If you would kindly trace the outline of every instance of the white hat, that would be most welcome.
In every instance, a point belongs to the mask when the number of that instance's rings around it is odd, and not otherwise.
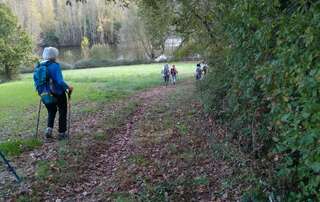
[[[44,48],[42,56],[44,60],[49,60],[56,59],[58,57],[59,53],[58,49],[53,47],[48,47]]]

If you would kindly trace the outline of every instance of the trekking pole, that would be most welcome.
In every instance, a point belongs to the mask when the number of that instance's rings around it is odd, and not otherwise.
[[[68,138],[70,138],[70,132],[71,118],[71,92],[68,92],[68,124],[67,122],[68,126],[68,130],[67,128],[68,132]]]
[[[7,165],[8,171],[12,173],[15,177],[18,183],[22,182],[21,181],[21,179],[17,174],[14,168],[14,167],[11,166],[10,163],[6,158],[2,152],[0,150],[0,155],[6,165]]]
[[[39,138],[38,137],[39,124],[40,120],[41,106],[42,105],[41,100],[40,98],[38,113],[37,118],[37,119],[36,129],[35,138]]]

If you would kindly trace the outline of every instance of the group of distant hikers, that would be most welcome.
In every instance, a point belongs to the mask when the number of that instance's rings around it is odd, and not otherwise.
[[[41,103],[44,104],[48,112],[47,127],[45,131],[45,137],[49,139],[53,138],[53,130],[56,114],[59,110],[59,132],[58,139],[61,140],[67,139],[69,135],[67,124],[68,114],[68,102],[73,91],[73,87],[69,85],[64,81],[62,73],[60,64],[56,61],[59,54],[58,48],[51,47],[47,47],[43,49],[42,60],[35,66],[33,78],[35,87],[41,99],[40,101],[37,126],[37,130],[38,132],[39,118],[41,107]],[[170,83],[170,78],[173,85],[176,85],[177,78],[178,72],[175,65],[169,66],[169,64],[165,64],[161,72],[166,85],[166,86]],[[196,80],[201,80],[207,73],[208,69],[208,65],[204,61],[196,65],[195,76]],[[70,123],[69,122],[68,126],[69,127]]]
[[[173,85],[177,84],[176,83],[177,77],[178,72],[175,65],[173,65],[172,64],[171,69],[169,64],[165,64],[161,72],[164,82],[166,86],[170,83],[170,77]],[[200,80],[207,74],[208,70],[208,66],[206,62],[205,61],[201,61],[203,62],[197,64],[196,67],[195,72],[195,76],[196,80]]]
[[[177,76],[178,72],[175,66],[176,65],[172,65],[171,69],[169,65],[170,64],[165,64],[162,71],[161,72],[163,76],[164,81],[166,86],[168,85],[170,80],[170,76],[171,76],[171,80],[173,85],[177,84],[176,83]]]
[[[208,70],[208,66],[206,62],[205,61],[201,61],[203,62],[197,64],[196,66],[195,75],[196,80],[200,80],[207,74]]]

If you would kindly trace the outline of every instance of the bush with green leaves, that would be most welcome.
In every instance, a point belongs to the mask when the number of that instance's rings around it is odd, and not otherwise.
[[[88,37],[84,36],[81,42],[81,47],[82,55],[85,59],[89,58],[90,50],[90,42]]]
[[[90,52],[90,58],[94,60],[111,60],[115,59],[116,55],[115,56],[115,51],[111,49],[108,45],[104,44],[95,44],[91,47]]]
[[[128,65],[147,64],[151,64],[152,62],[153,61],[137,60],[114,60],[102,59],[98,60],[94,59],[85,59],[83,60],[78,61],[74,64],[73,68],[78,69],[88,68],[103,67],[108,67],[119,66]]]
[[[21,64],[26,64],[31,60],[32,56],[32,45],[31,40],[27,34],[18,25],[16,16],[14,16],[10,9],[4,4],[0,3],[0,73],[5,77],[3,78],[10,80],[14,78],[17,74],[19,72],[19,68]]]
[[[59,45],[59,38],[56,33],[55,30],[51,29],[50,30],[46,30],[41,34],[42,38],[42,46],[46,47],[49,46],[58,47]]]
[[[205,109],[221,124],[227,128],[227,140],[238,143],[242,147],[244,152],[252,153],[263,169],[259,171],[264,173],[259,175],[273,184],[262,189],[267,201],[270,196],[280,196],[285,201],[320,201],[320,100],[319,96],[320,78],[320,0],[262,0],[258,1],[246,0],[163,0],[161,4],[174,16],[169,18],[158,16],[160,22],[170,19],[171,26],[177,34],[183,38],[182,48],[177,52],[177,56],[193,53],[198,53],[207,58],[210,65],[208,75],[197,84]],[[154,9],[157,0],[139,0],[144,2],[142,9]]]
[[[217,1],[214,12],[219,16],[217,24],[221,27],[220,32],[217,38],[222,37],[224,42],[211,40],[217,45],[210,55],[211,66],[209,76],[198,86],[202,91],[202,99],[207,109],[222,123],[227,123],[233,138],[239,141],[241,145],[261,159],[267,156],[272,156],[271,160],[276,166],[274,180],[274,185],[285,200],[294,201],[315,201],[320,200],[320,106],[320,71],[319,67],[320,61],[320,1],[272,1],[266,0],[258,1],[240,0],[234,1]]]

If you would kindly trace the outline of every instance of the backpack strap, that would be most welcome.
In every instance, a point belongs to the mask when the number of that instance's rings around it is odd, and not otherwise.
[[[49,65],[53,64],[54,63],[56,62],[52,61],[49,60],[47,61],[43,64],[46,68],[46,85],[48,88],[50,92],[50,94],[51,92],[52,94],[51,89],[49,85],[50,78],[49,75],[49,68],[48,70]]]
[[[38,61],[36,66],[35,67],[35,68],[39,68],[41,65],[40,61]]]
[[[49,79],[49,74],[48,67],[52,64],[56,63],[56,62],[49,60],[45,62],[44,65],[46,68],[46,75],[47,73],[46,77],[46,81],[49,81],[50,77]]]

